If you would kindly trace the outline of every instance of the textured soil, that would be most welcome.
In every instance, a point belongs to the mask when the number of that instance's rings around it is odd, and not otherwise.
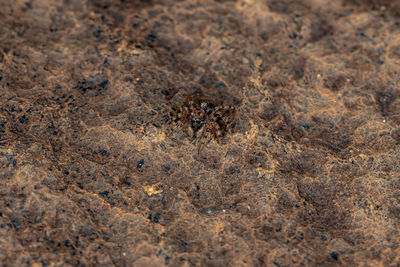
[[[167,0],[0,0],[0,258],[1,266],[334,266],[400,266],[400,1],[372,0],[189,0],[185,1]],[[201,148],[188,134],[187,126],[173,127],[170,116],[175,107],[184,106],[191,95],[200,95],[212,104],[233,106],[236,112],[221,141],[213,139]]]

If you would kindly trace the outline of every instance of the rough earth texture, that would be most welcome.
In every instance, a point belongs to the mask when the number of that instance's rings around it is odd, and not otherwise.
[[[400,266],[400,2],[385,0],[240,0],[236,1],[189,0],[185,1],[165,0],[0,0],[0,261],[3,266],[354,266]],[[235,106],[235,117],[222,142],[212,140],[200,150],[182,128],[171,127],[169,116],[174,107],[184,105],[187,98],[197,93],[217,104]]]

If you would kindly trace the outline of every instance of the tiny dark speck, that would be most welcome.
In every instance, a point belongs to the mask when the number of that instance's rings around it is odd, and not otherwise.
[[[230,175],[231,174],[240,173],[240,169],[236,168],[232,168],[230,169],[229,170]]]
[[[149,34],[148,37],[152,40],[158,39],[156,38],[158,37],[154,34]]]
[[[225,88],[226,88],[226,87],[225,83],[221,82],[219,83],[214,87],[217,88],[221,88],[219,87]]]
[[[212,68],[217,71],[222,69],[221,66],[217,65]]]
[[[162,214],[158,213],[154,213],[156,214],[151,215],[153,214],[149,214],[148,218],[153,222],[158,223],[160,218],[160,215]]]
[[[98,152],[101,154],[105,156],[105,155],[109,155],[109,153],[106,149],[102,149]]]
[[[19,120],[20,123],[23,124],[28,121],[27,117],[24,115],[20,117]]]
[[[276,228],[275,231],[277,232],[281,232],[282,229],[280,228]]]
[[[109,80],[104,80],[104,81],[100,83],[100,86],[104,89],[108,86],[109,82]]]
[[[144,164],[144,159],[142,159],[138,162],[137,167],[139,170]]]
[[[330,255],[334,260],[338,260],[339,256],[339,254],[335,252],[331,252]]]
[[[100,192],[99,195],[103,197],[104,197],[108,196],[109,192],[110,191],[105,190],[107,191]]]
[[[101,30],[97,30],[97,31],[93,33],[93,36],[98,39],[101,37],[101,33],[104,31]]]

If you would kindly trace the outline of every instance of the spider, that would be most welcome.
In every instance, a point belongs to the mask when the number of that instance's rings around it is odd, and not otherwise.
[[[214,139],[220,144],[228,129],[232,122],[233,115],[235,110],[232,106],[221,105],[217,105],[203,98],[191,96],[189,96],[187,100],[183,105],[173,108],[170,114],[171,122],[174,126],[174,128],[180,128],[186,132],[192,141],[198,144],[198,149],[199,151],[213,139]]]

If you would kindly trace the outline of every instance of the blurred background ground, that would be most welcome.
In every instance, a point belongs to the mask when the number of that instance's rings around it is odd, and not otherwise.
[[[400,262],[399,234],[400,212],[400,2],[371,0],[244,0],[240,1],[206,0],[136,0],[0,0],[0,262],[5,266],[337,266],[398,266]],[[220,144],[213,140],[199,152],[185,132],[168,126],[168,114],[173,107],[182,105],[190,94],[200,94],[211,101],[235,107],[237,112],[234,123]]]

